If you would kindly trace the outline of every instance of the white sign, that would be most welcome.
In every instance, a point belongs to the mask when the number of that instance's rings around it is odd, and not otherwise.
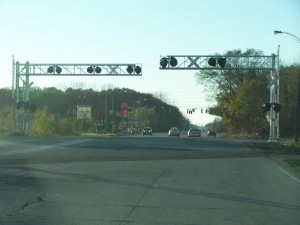
[[[77,119],[91,119],[91,106],[89,105],[77,105]]]

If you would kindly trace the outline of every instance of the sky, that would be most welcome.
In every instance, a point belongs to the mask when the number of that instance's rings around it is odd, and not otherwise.
[[[194,124],[203,125],[213,121],[216,117],[201,112],[200,108],[209,108],[215,104],[213,97],[215,93],[209,93],[203,85],[197,84],[194,76],[196,71],[192,70],[176,71],[159,70],[159,64],[160,56],[173,55],[208,55],[217,53],[224,54],[228,51],[239,49],[243,51],[252,48],[263,51],[265,55],[277,54],[278,45],[280,45],[280,60],[285,64],[300,63],[300,44],[286,34],[274,35],[273,30],[280,30],[291,33],[300,38],[300,0],[217,0],[213,1],[199,0],[94,0],[0,0],[0,25],[1,29],[0,42],[0,88],[12,87],[12,58],[21,63],[91,63],[142,63],[142,76],[134,77],[107,77],[103,76],[95,77],[30,77],[30,81],[34,82],[33,87],[49,87],[66,88],[70,87],[91,88],[95,90],[101,90],[108,86],[127,88],[146,93],[164,93],[170,104],[177,106]],[[186,114],[187,108],[199,108],[192,114]]]

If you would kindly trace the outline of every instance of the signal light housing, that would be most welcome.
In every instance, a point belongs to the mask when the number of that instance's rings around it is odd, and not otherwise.
[[[101,67],[97,66],[95,69],[95,71],[97,74],[101,73],[102,69],[101,71]]]
[[[132,74],[133,70],[133,67],[130,65],[129,64],[126,70],[129,74]]]
[[[57,74],[60,74],[62,72],[62,68],[58,66],[57,66],[55,71],[56,71]]]
[[[47,73],[53,73],[54,71],[54,70],[53,66],[50,66],[49,68],[48,66]]]
[[[24,101],[18,101],[16,104],[16,108],[19,109],[22,107],[23,107],[24,103]]]
[[[172,56],[170,59],[170,65],[173,67],[177,66],[178,62],[176,58]]]
[[[160,61],[160,64],[162,68],[166,68],[168,64],[168,59],[164,57],[164,59],[163,57]]]
[[[87,69],[88,74],[89,73],[93,73],[94,70],[92,66],[89,66]]]
[[[226,58],[222,57],[217,59],[212,57],[213,58],[209,58],[208,63],[210,66],[215,67],[217,64],[217,62],[219,66],[223,69],[225,67],[226,63]]]
[[[221,68],[224,68],[226,64],[226,58],[218,58],[218,63]]]
[[[142,69],[141,68],[140,66],[136,66],[135,69],[136,74],[140,74]]]
[[[268,101],[266,104],[265,102],[262,106],[262,110],[265,112],[269,111],[271,107],[271,105]]]
[[[279,113],[281,109],[281,105],[278,103],[273,103],[272,107],[274,111],[278,113],[278,111]]]
[[[216,65],[216,59],[214,58],[209,58],[208,63],[209,65],[215,67]]]

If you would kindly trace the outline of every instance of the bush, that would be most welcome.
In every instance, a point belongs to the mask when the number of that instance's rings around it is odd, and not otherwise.
[[[58,123],[58,134],[60,135],[64,135],[73,134],[73,126],[74,120],[71,118],[63,118],[65,119],[61,119]]]
[[[55,123],[53,115],[51,115],[48,111],[47,107],[43,107],[45,108],[38,109],[34,115],[33,116],[31,122],[30,133],[33,135],[45,135],[47,136],[56,134],[55,133]]]

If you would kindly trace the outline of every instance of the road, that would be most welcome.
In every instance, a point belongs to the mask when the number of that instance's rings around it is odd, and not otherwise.
[[[198,224],[223,225],[246,225],[250,224],[277,225],[300,225],[300,184],[299,173],[291,168],[285,161],[284,157],[300,158],[298,154],[288,154],[263,150],[255,143],[247,140],[203,137],[199,138],[175,137],[169,138],[164,134],[155,134],[151,137],[138,135],[119,137],[36,137],[0,138],[0,225],[7,225],[100,225],[142,225],[194,225]]]

